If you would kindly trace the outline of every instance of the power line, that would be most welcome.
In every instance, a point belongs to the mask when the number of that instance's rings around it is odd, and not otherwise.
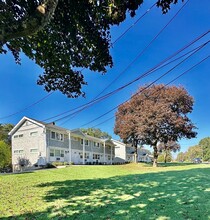
[[[175,78],[169,82],[163,87],[161,89],[165,88],[165,87],[175,81],[179,78],[183,76],[183,75],[187,73],[197,66],[199,65],[206,60],[210,58],[210,55],[209,55],[203,59],[187,70],[181,74],[179,75]],[[110,120],[114,118],[116,116],[113,116],[103,121],[102,122],[91,127],[92,128],[98,127],[100,125],[105,123]],[[126,101],[117,106],[118,107],[128,101],[127,99]],[[106,116],[106,114],[105,112],[102,116],[102,118],[105,114]],[[97,119],[101,118],[100,116],[98,117],[97,118]],[[112,112],[110,111],[108,112],[106,113],[108,114],[109,112]],[[92,119],[91,123],[93,121]]]
[[[144,16],[150,12],[152,8],[156,5],[156,3],[151,6],[151,7],[147,9],[145,13],[142,15],[130,26],[119,36],[110,44],[113,45],[119,41],[127,32],[131,29],[142,19],[143,19]],[[14,113],[1,117],[0,120],[8,118],[18,114],[36,105],[44,100],[54,93],[54,91],[53,91],[37,101],[22,109]],[[81,69],[83,70],[79,70],[82,71],[86,68]]]
[[[184,3],[184,4],[177,12],[167,23],[155,36],[144,49],[139,52],[137,56],[133,59],[133,61],[129,63],[129,64],[121,73],[117,75],[117,77],[102,90],[95,98],[99,97],[102,94],[115,82],[119,79],[122,74],[123,74],[136,62],[145,52],[159,36],[167,27],[177,16],[186,5],[189,1],[189,0]]]
[[[5,116],[0,118],[0,120],[8,118],[18,114],[32,107],[33,107],[47,98],[54,93],[54,91],[47,94],[47,95],[37,101],[22,109],[16,112]]]
[[[194,51],[194,52],[182,61],[176,65],[164,74],[160,75],[162,76],[157,79],[156,79],[155,83],[157,81],[164,76],[170,72],[182,63],[191,56],[197,52],[199,51],[197,50],[199,50],[205,46],[210,42],[208,40],[207,42],[203,44],[188,52],[180,57],[175,59],[176,60],[173,60],[160,67],[155,70],[156,71],[177,60],[185,56],[193,51]],[[87,123],[82,125],[81,127],[85,126],[97,120],[105,115],[106,115],[111,112],[115,110],[118,106],[114,108],[107,112],[101,116],[100,116],[93,120]],[[151,83],[154,84],[154,83],[155,82]],[[149,86],[151,85],[150,83]]]
[[[208,31],[206,32],[181,49],[177,51],[172,55],[165,59],[155,66],[148,71],[147,71],[143,74],[138,77],[130,82],[111,92],[106,94],[106,95],[100,97],[85,104],[71,110],[70,111],[76,110],[76,111],[72,113],[62,117],[54,121],[59,121],[72,116],[77,113],[84,110],[85,109],[91,106],[96,103],[97,103],[106,98],[112,95],[128,86],[142,78],[150,73],[155,71],[155,69],[159,67],[159,66],[165,64],[163,63],[169,60],[185,49],[187,48],[210,32]],[[67,112],[69,112],[68,110]]]
[[[96,100],[101,94],[102,94],[115,82],[133,65],[145,52],[152,44],[158,37],[167,27],[176,17],[180,12],[186,5],[189,1],[189,0],[177,11],[177,12],[167,23],[155,36],[144,49],[140,51],[137,55],[122,72],[120,72],[116,78],[110,83],[99,93],[98,93],[92,101]],[[62,123],[60,124],[62,125],[66,123],[80,113],[82,111],[77,111],[79,112],[75,113],[68,119]],[[114,41],[114,43],[122,37],[126,32],[132,28],[132,26],[126,30],[123,34]],[[148,11],[147,11],[135,22],[137,23],[140,19],[144,17]],[[151,6],[149,10],[151,10],[155,5],[154,3],[153,6]]]

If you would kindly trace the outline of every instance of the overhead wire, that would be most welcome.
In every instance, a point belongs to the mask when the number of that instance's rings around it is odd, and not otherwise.
[[[188,44],[177,51],[170,56],[165,59],[156,65],[152,68],[147,71],[135,79],[121,87],[107,94],[96,99],[86,103],[80,106],[70,110],[66,111],[55,116],[44,120],[44,121],[47,120],[58,117],[69,112],[76,111],[72,113],[57,119],[54,122],[59,121],[72,116],[72,115],[85,109],[100,101],[113,94],[114,94],[120,90],[121,90],[124,88],[137,81],[146,75],[153,71],[157,68],[162,65],[169,60],[180,53],[184,50],[186,49],[199,40],[210,32],[209,30],[207,31],[192,41]]]
[[[187,0],[184,4],[175,14],[164,26],[154,37],[147,45],[147,46],[142,49],[137,55],[128,65],[124,70],[117,75],[114,80],[110,83],[99,93],[94,97],[92,101],[96,100],[101,94],[102,94],[115,82],[133,65],[145,52],[152,44],[160,35],[167,27],[177,16],[190,0]],[[62,125],[66,123],[73,118],[78,115],[81,111],[77,111],[79,112],[75,113],[68,118],[67,120],[60,124]],[[145,12],[140,19],[145,15],[146,15],[147,12]],[[113,42],[115,42],[121,38],[119,37]],[[155,5],[151,6],[150,10],[156,5],[154,4]],[[127,33],[125,30],[124,34]]]
[[[161,89],[165,88],[165,87],[173,82],[184,75],[185,74],[189,72],[194,68],[199,65],[206,60],[210,58],[210,55],[209,55],[203,59],[187,70],[185,71],[181,74],[176,77],[172,80],[166,84]],[[91,127],[92,128],[94,128],[100,126],[102,124],[106,123],[108,121],[112,120],[115,116],[115,115],[111,117]],[[124,102],[119,105],[118,106],[118,107],[123,104],[126,102]],[[106,115],[106,113],[105,113],[101,116],[104,117],[102,116]],[[100,115],[97,119],[101,118]],[[111,112],[110,110],[108,113],[107,111],[107,115],[109,112]],[[126,101],[128,101],[127,99]]]
[[[28,109],[35,106],[36,105],[46,99],[54,93],[54,91],[47,94],[47,95],[33,103],[18,111],[8,115],[1,117],[0,120],[2,120],[13,116],[23,112]]]
[[[99,97],[102,94],[113,84],[130,68],[145,52],[152,44],[160,35],[171,23],[177,16],[187,4],[190,0],[187,0],[183,5],[175,14],[161,29],[147,45],[147,46],[143,48],[144,49],[140,51],[137,55],[122,72],[119,73],[115,79],[111,82],[98,94],[97,94],[95,98]]]
[[[131,25],[121,34],[110,44],[113,45],[119,41],[123,36],[139,22],[140,22],[141,18],[142,20],[144,16],[149,13],[156,4],[156,3],[154,4],[147,9],[145,13],[144,13]],[[56,91],[53,91],[47,94],[47,95],[33,103],[18,111],[8,115],[6,115],[2,117],[0,117],[0,120],[2,120],[13,116],[25,111],[26,110],[36,105],[46,99]],[[86,68],[81,69],[83,70],[79,70],[82,71]]]
[[[210,41],[208,41],[203,44],[197,47],[183,55],[181,57],[184,57],[186,54],[189,54],[189,52],[194,52],[190,55],[191,57],[194,53],[202,48],[210,42]],[[117,108],[118,106],[116,107],[115,108],[110,110],[106,113],[105,113],[101,116],[97,117],[97,119],[101,118],[101,117],[106,115],[110,112]],[[159,79],[163,76],[158,77],[155,81],[152,82],[154,83]],[[199,63],[195,65],[191,68],[189,69],[195,68],[193,67],[199,64]],[[96,120],[93,120],[89,123],[91,123]],[[180,58],[180,57],[178,58],[174,59],[176,60]],[[180,77],[179,75],[177,78],[174,79],[176,79]],[[32,130],[30,129],[24,129],[27,130]],[[168,71],[166,72],[168,72],[172,71],[170,70]],[[179,74],[181,75],[185,74],[184,72],[183,74]],[[162,74],[165,75],[166,75],[166,73]],[[176,66],[179,65],[178,63]],[[173,69],[176,67],[171,68]],[[189,71],[188,69],[186,72]],[[152,84],[147,85],[149,86]],[[125,102],[128,101],[127,99]],[[121,102],[120,106],[122,104]],[[112,119],[114,117],[113,115]],[[187,59],[186,57],[185,60]],[[171,60],[170,63],[172,62]],[[171,80],[170,83],[172,82]],[[187,57],[189,58],[189,56]],[[183,62],[182,60],[181,62]],[[195,50],[196,48],[196,51]]]
[[[192,54],[178,64],[171,69],[161,76],[161,78],[170,72],[175,68],[182,63],[191,56],[203,47],[209,43],[209,41],[207,41],[207,42],[197,47],[190,51],[175,59],[167,63],[162,66],[161,66],[155,70],[155,71],[159,70],[164,67],[178,60],[178,59],[182,58],[187,55],[191,53],[192,53]],[[87,123],[82,125],[81,127],[85,126],[100,118],[101,117],[97,117],[97,118]],[[102,116],[106,115],[111,112],[115,110],[118,107],[116,107],[112,109],[106,113],[102,115]],[[160,79],[160,77],[156,80],[156,81]]]

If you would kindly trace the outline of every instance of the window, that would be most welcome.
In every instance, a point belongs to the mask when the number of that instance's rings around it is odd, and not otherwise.
[[[35,132],[30,132],[30,136],[37,136],[38,132],[39,131],[33,131]]]
[[[50,149],[50,156],[53,157],[54,157],[54,149]]]
[[[108,160],[111,160],[111,156],[109,154],[108,156]]]
[[[52,130],[51,135],[51,139],[62,141],[64,140],[64,135],[56,132],[53,132]]]
[[[85,159],[89,159],[89,153],[85,153]]]
[[[93,154],[93,159],[98,159],[99,160],[100,159],[100,155],[98,154]]]
[[[100,147],[100,143],[96,142],[94,142],[94,147]]]
[[[80,139],[80,142],[82,146],[83,144],[83,139]]]
[[[38,151],[38,149],[34,148],[35,149],[30,149],[30,153],[37,153]]]
[[[15,140],[16,138],[20,138],[23,137],[23,134],[18,134],[20,135],[14,135]]]
[[[60,150],[55,150],[55,155],[56,157],[60,157],[61,155],[60,154]]]
[[[24,150],[14,150],[14,154],[23,154],[24,152]]]
[[[64,150],[54,149],[50,149],[50,157],[64,157]],[[68,151],[65,152],[68,153]],[[57,158],[56,159],[57,161]]]
[[[56,132],[51,132],[51,139],[55,139],[55,135],[56,137],[55,133]]]
[[[89,141],[87,140],[85,140],[85,146],[89,146]]]
[[[60,140],[63,141],[64,140],[63,136],[64,138],[63,134],[60,134]]]

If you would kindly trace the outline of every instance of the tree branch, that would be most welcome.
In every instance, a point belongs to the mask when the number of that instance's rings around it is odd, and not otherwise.
[[[9,27],[3,27],[0,31],[0,44],[3,44],[12,39],[17,38],[28,36],[32,35],[43,29],[49,22],[52,18],[53,16],[59,0],[44,0],[42,4],[38,6],[33,14],[28,17],[21,20],[14,24]]]

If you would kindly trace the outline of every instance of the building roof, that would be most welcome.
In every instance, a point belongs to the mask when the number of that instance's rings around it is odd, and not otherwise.
[[[55,124],[54,122],[48,123],[44,122],[34,119],[27,117],[24,116],[14,127],[9,133],[9,135],[13,135],[18,129],[21,125],[27,121],[29,121],[34,124],[35,124],[40,127],[53,129],[58,130],[64,132],[73,134],[74,136],[81,137],[93,140],[99,142],[104,143],[104,142],[110,145],[114,145],[112,141],[108,139],[104,139],[91,136],[84,133],[79,129],[70,130],[65,128],[60,127],[56,125]]]

